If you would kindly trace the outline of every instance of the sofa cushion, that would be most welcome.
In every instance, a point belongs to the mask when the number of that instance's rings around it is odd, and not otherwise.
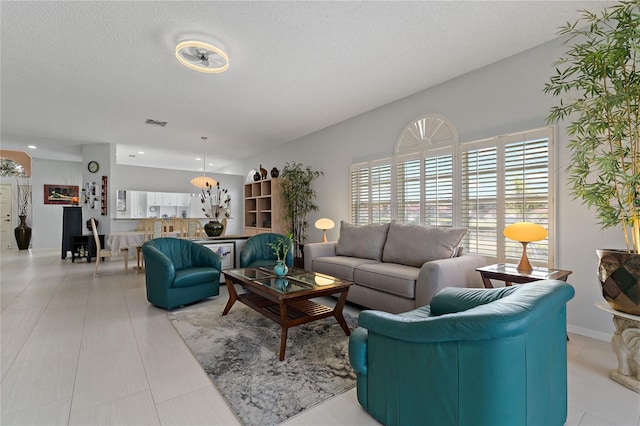
[[[425,262],[454,257],[457,251],[457,247],[465,234],[467,229],[436,227],[430,226],[408,225],[393,221],[390,226],[383,252],[383,262],[397,263],[417,267],[421,267]]]
[[[381,260],[384,246],[386,241],[389,224],[354,225],[341,221],[340,235],[336,247],[336,255],[341,256],[347,256],[377,260]]]
[[[349,281],[353,281],[354,268],[361,264],[374,263],[379,263],[378,261],[353,257],[343,256],[330,256],[326,257],[318,257],[312,260],[312,271],[322,273],[335,277],[345,279]]]
[[[375,263],[371,264],[362,264],[357,267],[354,272],[354,283],[361,286],[366,287],[386,293],[392,294],[409,299],[415,299],[415,286],[420,270],[419,268],[399,264],[389,263]]]

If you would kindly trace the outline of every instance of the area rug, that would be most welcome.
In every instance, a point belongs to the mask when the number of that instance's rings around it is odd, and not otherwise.
[[[275,425],[355,386],[355,374],[348,360],[348,338],[334,318],[328,318],[289,329],[284,362],[279,362],[279,354],[281,330],[279,325],[240,303],[236,303],[227,316],[220,315],[224,306],[213,305],[166,314],[207,374],[239,419],[245,425]],[[352,331],[357,325],[357,319],[345,313],[345,318]]]

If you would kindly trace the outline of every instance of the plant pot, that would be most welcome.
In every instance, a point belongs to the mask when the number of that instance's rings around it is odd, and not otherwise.
[[[218,221],[211,221],[204,225],[204,230],[206,234],[210,237],[216,237],[221,235],[224,229],[224,228],[223,224]]]
[[[598,271],[598,276],[602,286],[602,292],[605,299],[614,310],[634,315],[640,315],[640,254],[634,253],[628,253],[624,250],[614,250],[598,249],[597,253],[600,260]]]
[[[29,248],[32,233],[32,229],[26,223],[26,216],[19,216],[20,224],[15,228],[14,233],[17,244],[19,250],[24,250]]]
[[[288,268],[286,264],[282,261],[278,261],[274,267],[273,271],[276,276],[281,277],[285,276],[288,272]]]

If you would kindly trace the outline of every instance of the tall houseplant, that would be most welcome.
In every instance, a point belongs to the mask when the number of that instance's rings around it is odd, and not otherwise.
[[[626,245],[626,254],[601,259],[600,274],[605,297],[614,308],[626,312],[640,314],[640,296],[636,285],[627,292],[613,287],[611,275],[620,269],[631,270],[628,262],[640,264],[636,254],[640,252],[640,3],[636,0],[615,5],[597,14],[584,11],[580,19],[561,28],[558,34],[567,37],[568,50],[555,64],[556,70],[545,87],[545,91],[560,99],[559,104],[551,108],[548,118],[549,123],[569,120],[565,131],[570,138],[568,145],[572,156],[567,171],[572,195],[590,208],[594,208],[602,228],[621,227]]]
[[[309,212],[318,210],[318,206],[314,202],[316,196],[316,192],[312,187],[313,180],[324,173],[316,170],[309,166],[305,166],[301,163],[293,162],[287,162],[280,175],[282,182],[282,191],[285,213],[285,219],[290,222],[290,229],[296,250],[295,253],[298,258],[300,253],[300,245],[304,243],[307,239],[306,231],[308,227],[308,223],[306,217]]]

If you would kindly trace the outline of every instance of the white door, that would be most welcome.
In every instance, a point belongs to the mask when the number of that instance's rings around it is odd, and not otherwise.
[[[12,202],[13,198],[11,185],[3,184],[0,187],[0,215],[1,219],[0,234],[0,249],[11,249],[13,240]]]

